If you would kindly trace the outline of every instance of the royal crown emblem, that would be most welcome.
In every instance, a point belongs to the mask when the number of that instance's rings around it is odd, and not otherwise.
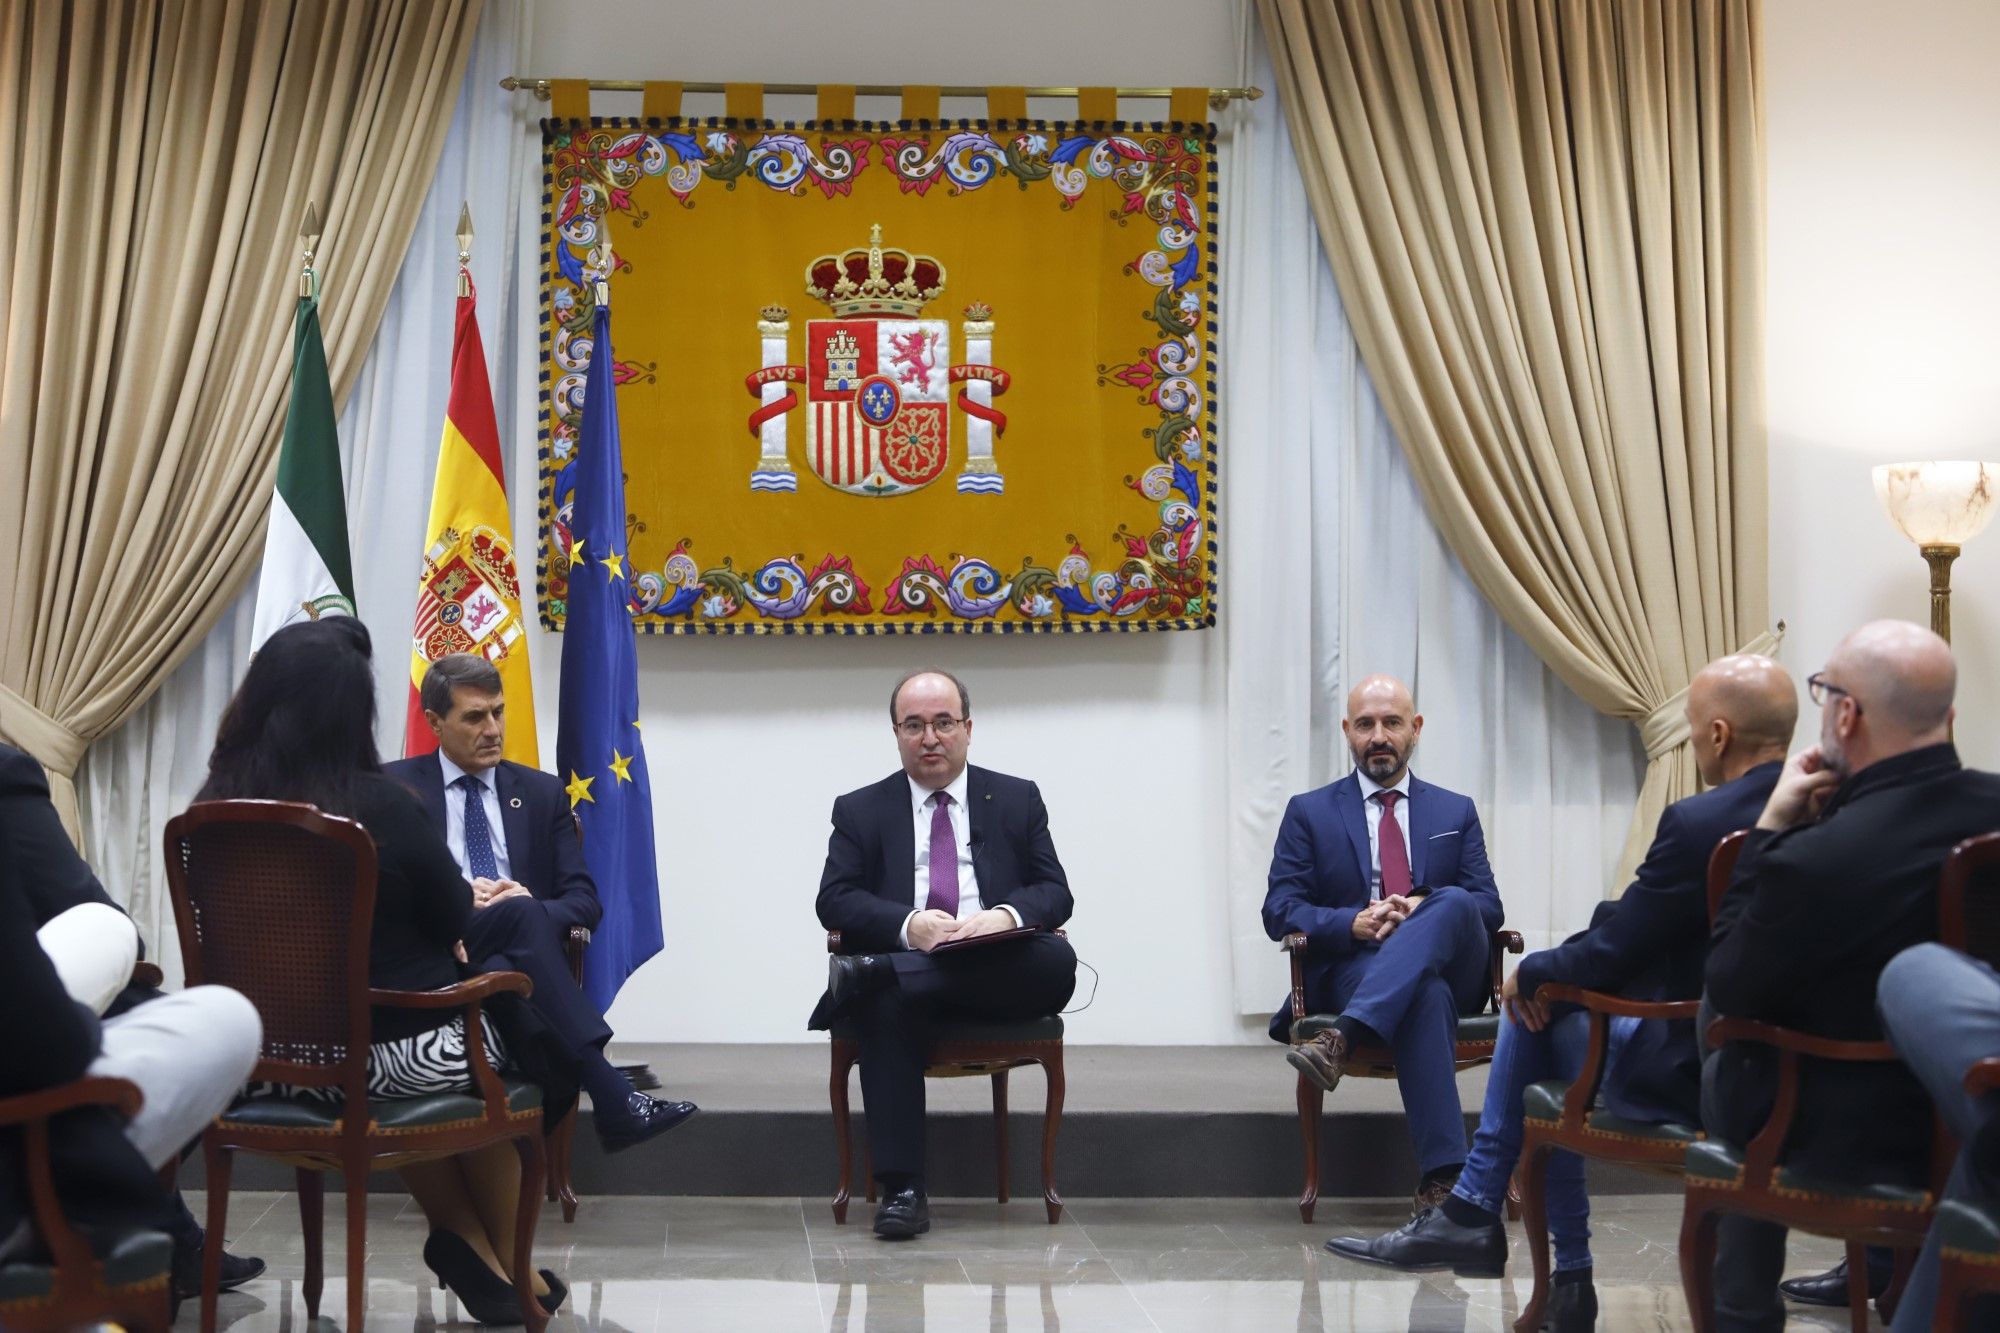
[[[952,445],[952,385],[957,385],[956,405],[968,416],[966,457],[956,487],[963,493],[1000,494],[1005,486],[992,452],[1007,420],[991,403],[1009,384],[1009,376],[991,365],[993,321],[986,305],[968,306],[960,329],[965,340],[965,363],[952,365],[950,321],[921,318],[924,307],[944,293],[947,272],[939,259],[884,245],[879,223],[866,246],[815,258],[806,269],[806,293],[825,303],[833,317],[806,321],[804,365],[790,361],[790,313],[784,306],[766,306],[760,313],[761,368],[746,378],[746,388],[761,404],[749,417],[749,431],[760,443],[760,457],[749,478],[752,491],[794,492],[798,481],[788,455],[787,414],[801,403],[795,385],[806,386],[806,457],[816,477],[848,494],[885,498],[910,493],[930,485],[946,472]]]

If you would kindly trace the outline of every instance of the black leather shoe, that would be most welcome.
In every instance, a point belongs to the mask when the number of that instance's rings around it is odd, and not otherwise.
[[[451,1231],[440,1229],[429,1233],[422,1252],[423,1261],[438,1279],[458,1300],[465,1313],[478,1323],[500,1325],[525,1323],[515,1288],[489,1268],[464,1238]]]
[[[1426,1208],[1402,1228],[1374,1238],[1338,1237],[1327,1240],[1325,1250],[1343,1257],[1408,1270],[1450,1269],[1466,1277],[1500,1277],[1503,1273],[1508,1253],[1504,1227],[1498,1223],[1468,1228],[1452,1222],[1440,1209]]]
[[[876,1212],[873,1227],[876,1236],[886,1239],[908,1239],[927,1232],[931,1226],[927,1198],[921,1187],[913,1185],[886,1194]]]
[[[547,1313],[554,1314],[564,1302],[568,1293],[568,1286],[551,1270],[539,1270],[539,1275],[550,1290],[546,1295],[537,1296],[538,1301]]]
[[[1844,1259],[1828,1271],[1814,1276],[1784,1280],[1780,1284],[1780,1290],[1787,1298],[1802,1304],[1843,1308],[1849,1305],[1848,1286],[1848,1265]],[[1875,1265],[1870,1264],[1868,1292],[1871,1299],[1879,1299],[1886,1290],[1891,1273],[1876,1274]]]
[[[1592,1280],[1585,1279],[1571,1282],[1557,1282],[1551,1291],[1543,1326],[1555,1333],[1592,1333],[1597,1322],[1598,1305]]]
[[[836,1010],[853,998],[886,988],[894,979],[894,967],[887,958],[879,955],[832,955],[829,959],[827,998],[830,1009]]]
[[[198,1239],[190,1251],[177,1244],[174,1251],[171,1278],[174,1298],[178,1300],[197,1299],[201,1294],[203,1253]],[[263,1274],[266,1268],[265,1261],[258,1257],[233,1255],[225,1250],[221,1259],[219,1293],[230,1292]]]
[[[662,1101],[634,1092],[629,1095],[621,1112],[607,1120],[601,1112],[594,1118],[600,1142],[605,1152],[614,1153],[644,1142],[678,1126],[699,1112],[696,1103],[681,1101]]]

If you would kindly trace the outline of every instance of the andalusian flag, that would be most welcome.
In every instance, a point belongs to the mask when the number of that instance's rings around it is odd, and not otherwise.
[[[537,768],[538,748],[528,654],[498,430],[469,274],[462,269],[453,346],[451,385],[434,485],[414,631],[405,743],[406,756],[430,753],[437,743],[424,718],[418,689],[431,661],[451,653],[480,653],[501,673],[507,709],[505,758]]]
[[[296,313],[292,388],[270,517],[253,627],[252,652],[277,630],[293,622],[335,613],[354,615],[354,589],[335,414],[315,295],[301,296]]]

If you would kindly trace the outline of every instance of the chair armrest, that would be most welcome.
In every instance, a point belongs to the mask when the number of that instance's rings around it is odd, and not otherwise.
[[[1510,930],[1495,931],[1496,956],[1500,949],[1509,954],[1519,955],[1524,952],[1524,938],[1517,932]]]
[[[1543,1004],[1566,1003],[1582,1006],[1589,1018],[1585,1059],[1565,1098],[1561,1121],[1567,1128],[1584,1126],[1598,1095],[1609,1064],[1609,1017],[1624,1017],[1668,1019],[1693,1018],[1699,1010],[1699,1001],[1640,1002],[1564,983],[1548,982],[1539,987],[1534,998]]]
[[[580,925],[569,927],[564,939],[564,954],[569,965],[572,977],[578,984],[582,985],[585,953],[593,936],[590,929]]]
[[[533,989],[532,980],[519,972],[495,972],[485,974],[436,990],[418,992],[369,988],[368,995],[369,1004],[395,1008],[420,1009],[458,1008],[503,993],[530,995]]]
[[[0,1099],[0,1125],[16,1125],[46,1119],[61,1112],[85,1106],[101,1105],[111,1107],[128,1119],[136,1115],[143,1105],[143,1094],[137,1085],[126,1079],[102,1076],[86,1076],[60,1085]]]
[[[1281,948],[1288,956],[1291,976],[1291,990],[1290,994],[1291,1016],[1294,1023],[1305,1017],[1307,1012],[1305,995],[1304,962],[1308,949],[1308,936],[1303,932],[1290,932],[1282,939]]]
[[[1503,956],[1508,953],[1519,955],[1524,951],[1524,939],[1518,932],[1507,930],[1495,931],[1492,938],[1489,955],[1490,1010],[1496,1014],[1501,1012],[1500,995],[1504,980]]]
[[[1968,1095],[1976,1097],[1981,1096],[2000,1087],[2000,1058],[1988,1058],[1977,1062],[1969,1069],[1964,1079],[1963,1086]]]
[[[74,1230],[63,1213],[53,1181],[48,1119],[61,1112],[87,1106],[108,1105],[130,1120],[144,1104],[143,1092],[133,1083],[122,1078],[87,1076],[64,1084],[0,1100],[0,1125],[22,1125],[20,1151],[24,1162],[32,1221],[57,1266],[57,1295],[73,1284],[87,1288],[96,1267],[90,1244]]]
[[[827,931],[826,946],[829,955],[842,953],[842,933],[838,931]]]
[[[154,989],[160,989],[164,983],[164,973],[157,964],[147,961],[140,961],[135,964],[130,983]]]
[[[1850,1041],[1823,1037],[1752,1020],[1719,1016],[1708,1027],[1705,1040],[1710,1047],[1729,1040],[1754,1042],[1776,1048],[1779,1057],[1778,1080],[1769,1119],[1746,1147],[1744,1181],[1750,1188],[1769,1189],[1773,1183],[1778,1158],[1790,1130],[1798,1102],[1801,1056],[1855,1063],[1895,1063],[1901,1059],[1890,1043]]]

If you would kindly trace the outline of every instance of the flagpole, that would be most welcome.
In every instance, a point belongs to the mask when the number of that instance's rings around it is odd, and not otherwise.
[[[463,201],[456,234],[458,245],[459,272],[457,296],[464,299],[472,295],[472,287],[469,269],[471,246],[475,234],[469,211],[469,204]]]
[[[302,267],[299,284],[299,295],[301,299],[316,299],[319,293],[319,276],[315,267],[315,256],[322,233],[314,202],[310,201],[299,234],[302,247]]]

